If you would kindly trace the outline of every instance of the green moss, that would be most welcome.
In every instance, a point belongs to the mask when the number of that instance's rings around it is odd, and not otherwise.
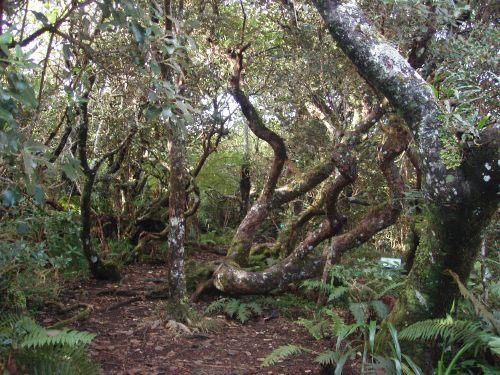
[[[2,302],[1,305],[3,309],[14,311],[25,311],[27,308],[27,299],[25,294],[18,286],[14,284],[5,291],[5,301]]]
[[[239,266],[244,267],[248,265],[249,257],[250,252],[251,248],[247,242],[241,241],[234,241],[231,245],[228,251],[228,257],[239,265]]]

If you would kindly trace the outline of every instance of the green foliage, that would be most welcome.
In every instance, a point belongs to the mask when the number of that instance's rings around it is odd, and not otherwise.
[[[227,316],[232,319],[236,319],[242,323],[246,323],[250,318],[262,315],[263,310],[260,304],[254,301],[244,302],[238,299],[232,298],[222,298],[213,302],[206,308],[205,313],[213,313],[218,311],[222,311]]]
[[[104,259],[108,262],[118,265],[120,267],[132,261],[133,259],[133,251],[134,247],[128,238],[115,238],[108,241],[107,245],[108,247],[108,251],[105,255]]]
[[[401,352],[397,331],[389,322],[388,326],[391,336],[392,355],[388,357],[375,351],[375,342],[381,331],[374,320],[367,323],[359,322],[348,324],[334,312],[324,307],[312,320],[301,319],[297,322],[304,326],[314,338],[319,339],[330,337],[335,339],[334,348],[319,353],[291,344],[279,347],[267,356],[263,364],[264,366],[272,364],[287,357],[304,352],[316,353],[315,361],[326,367],[333,368],[336,375],[341,375],[345,364],[356,353],[363,353],[362,362],[362,374],[365,369],[372,371],[383,371],[383,373],[412,374],[423,374],[411,358]]]
[[[400,269],[387,268],[378,262],[369,262],[362,259],[358,259],[351,265],[333,265],[329,272],[329,279],[327,283],[317,280],[307,280],[301,285],[308,290],[315,290],[327,296],[328,303],[333,303],[337,306],[344,306],[349,309],[356,322],[364,322],[368,320],[373,316],[381,320],[385,318],[389,312],[387,306],[379,299],[388,294],[397,294],[397,290],[403,285],[403,276]]]
[[[3,312],[0,316],[0,370],[4,368],[9,357],[14,361],[23,373],[44,374],[97,374],[97,367],[90,359],[85,352],[85,348],[96,335],[90,333],[70,330],[57,330],[45,329],[33,320],[27,317]]]
[[[454,320],[449,314],[446,318],[421,321],[415,323],[403,329],[400,333],[399,337],[404,340],[409,340],[413,341],[418,340],[434,341],[438,339],[441,339],[452,342],[474,339],[478,338],[478,333],[481,332],[481,326],[478,322]]]
[[[288,345],[280,346],[268,355],[263,361],[262,366],[270,366],[278,362],[291,356],[299,354],[309,350],[301,346],[290,344]]]
[[[82,255],[79,234],[79,223],[77,213],[72,211],[66,212],[36,210],[26,210],[15,219],[3,221],[0,225],[1,237],[7,240],[0,240],[0,297],[0,305],[6,308],[21,310],[26,309],[26,303],[40,303],[45,299],[54,298],[58,291],[60,274],[80,273],[86,269],[86,263]]]
[[[433,319],[416,322],[402,330],[398,336],[403,340],[409,342],[437,342],[442,349],[441,357],[438,361],[436,371],[437,375],[448,374],[459,371],[467,372],[473,370],[481,369],[484,373],[488,373],[491,362],[491,355],[495,357],[494,361],[498,361],[500,357],[500,338],[498,334],[498,320],[461,282],[455,273],[448,271],[456,281],[465,300],[459,302],[452,310],[457,310],[456,315],[461,315],[460,320],[449,315],[442,319]],[[473,310],[461,309],[471,303]],[[485,355],[489,352],[490,356]]]

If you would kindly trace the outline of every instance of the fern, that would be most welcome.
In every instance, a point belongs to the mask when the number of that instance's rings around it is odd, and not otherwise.
[[[330,333],[331,325],[327,320],[311,320],[302,318],[297,321],[298,324],[303,326],[307,330],[309,334],[317,340],[327,337]]]
[[[239,312],[241,303],[236,299],[231,299],[229,300],[228,300],[223,309],[224,312],[231,318],[240,313]]]
[[[205,310],[206,313],[212,313],[223,310],[224,307],[227,302],[228,299],[226,298],[221,298],[221,299],[214,301],[211,303],[209,305]]]
[[[346,362],[349,358],[356,350],[351,349],[343,353],[336,351],[326,351],[318,355],[315,359],[315,361],[323,366],[334,365],[335,363],[335,370],[334,375],[341,375],[343,371],[343,368]]]
[[[329,302],[333,301],[343,297],[349,292],[349,288],[344,286],[340,286],[335,288],[334,289],[330,294],[329,293],[328,302]]]
[[[22,369],[22,373],[39,374],[60,374],[77,375],[98,374],[98,367],[90,360],[85,351],[85,347],[96,336],[92,333],[69,330],[48,330],[42,327],[32,319],[24,316],[6,313],[0,313],[0,336],[2,343],[0,354],[0,360],[7,358],[13,358]]]
[[[451,344],[460,341],[466,341],[472,338],[477,338],[482,329],[479,323],[470,321],[454,320],[448,315],[445,319],[436,319],[421,321],[415,323],[407,327],[400,332],[399,337],[404,340],[413,341],[419,340],[428,341],[432,341],[441,338]]]
[[[448,269],[447,271],[457,284],[461,293],[463,297],[471,302],[476,310],[476,315],[480,316],[491,324],[494,328],[497,334],[500,334],[500,322],[486,307],[473,293],[469,291],[466,287],[461,281],[458,275],[451,270]]]
[[[71,330],[46,330],[40,327],[38,327],[26,336],[21,343],[21,347],[26,348],[34,348],[48,346],[62,346],[75,347],[89,344],[95,336],[95,334]]]
[[[253,314],[258,316],[262,315],[263,311],[261,306],[256,302],[251,302],[247,304],[248,308],[253,312]]]
[[[489,338],[489,340],[487,342],[488,346],[493,353],[500,356],[500,337],[496,336]]]
[[[460,343],[464,343],[467,347],[476,352],[481,348],[487,348],[494,354],[500,355],[500,338],[484,329],[478,322],[459,320],[454,320],[449,316],[444,319],[436,319],[417,322],[404,329],[400,334],[401,339],[409,341],[415,341],[419,340],[426,341],[432,341],[439,338],[448,345]]]
[[[368,316],[369,310],[369,308],[368,303],[364,302],[361,302],[357,303],[350,303],[349,305],[349,309],[355,320],[357,323],[365,322]]]
[[[251,318],[252,313],[248,307],[244,304],[240,304],[238,307],[238,309],[236,315],[237,319],[242,323],[244,323],[249,320],[250,316]]]
[[[245,303],[237,299],[222,298],[218,300],[211,303],[205,310],[206,313],[212,313],[218,311],[222,311],[230,318],[236,319],[242,323],[246,322],[253,316],[258,316],[262,314],[262,308],[257,302],[253,302]]]
[[[61,374],[68,375],[89,375],[98,374],[98,367],[88,356],[82,346],[72,347],[63,346],[61,347],[47,347],[25,350],[16,355],[17,362],[25,365],[27,373],[43,375]]]
[[[375,300],[370,302],[370,306],[375,313],[377,317],[381,320],[385,319],[388,314],[389,314],[389,310],[386,304],[383,302],[379,300]]]
[[[335,288],[334,286],[324,282],[320,280],[307,280],[302,283],[302,287],[303,287],[309,290],[314,290],[322,292],[326,294],[329,294],[334,292]]]
[[[316,357],[315,361],[319,363],[324,366],[329,365],[336,364],[339,359],[340,356],[338,352],[334,351],[326,351],[321,353]]]
[[[262,366],[266,367],[274,364],[281,360],[282,360],[293,355],[296,355],[310,350],[298,345],[289,344],[289,345],[280,346],[268,355],[263,361]]]

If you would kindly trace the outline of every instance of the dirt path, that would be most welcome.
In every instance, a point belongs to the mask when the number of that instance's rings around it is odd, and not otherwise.
[[[127,296],[102,295],[103,291],[108,291],[117,288],[121,290],[144,290],[155,286],[159,279],[164,278],[164,266],[138,265],[125,268],[124,277],[119,285],[90,280],[82,284],[70,285],[64,293],[63,300],[69,303],[79,302],[90,303],[95,309],[88,320],[72,325],[77,329],[93,332],[98,335],[90,346],[91,354],[100,365],[104,374],[234,374],[318,374],[321,368],[314,363],[312,355],[305,354],[291,358],[274,366],[264,368],[260,366],[263,359],[272,349],[284,344],[295,343],[319,351],[326,350],[324,343],[317,342],[307,334],[304,329],[282,316],[269,320],[257,319],[243,325],[220,316],[215,318],[220,321],[222,329],[217,333],[177,337],[159,320],[159,310],[163,302],[159,301],[139,301],[108,311],[109,307],[131,298]],[[52,324],[55,320],[54,315],[49,312],[42,319],[44,324]]]

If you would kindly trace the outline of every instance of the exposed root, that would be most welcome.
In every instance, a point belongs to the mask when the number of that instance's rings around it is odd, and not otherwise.
[[[193,303],[197,302],[199,298],[202,294],[208,290],[215,289],[215,286],[212,278],[209,279],[199,283],[196,289],[193,293],[190,298],[190,302]]]
[[[82,321],[88,319],[91,313],[94,309],[93,305],[88,304],[84,303],[77,303],[68,307],[66,307],[59,303],[55,302],[50,304],[60,307],[59,311],[62,313],[66,313],[75,310],[75,309],[83,307],[83,309],[73,316],[67,319],[60,321],[49,327],[51,329],[58,329],[71,324],[78,321]]]
[[[138,292],[134,290],[124,289],[105,289],[107,290],[103,290],[96,293],[96,296],[135,296],[139,294]]]
[[[104,309],[106,311],[111,311],[128,305],[138,301],[142,301],[146,298],[145,297],[144,295],[140,295],[129,299],[128,300],[119,302]]]

